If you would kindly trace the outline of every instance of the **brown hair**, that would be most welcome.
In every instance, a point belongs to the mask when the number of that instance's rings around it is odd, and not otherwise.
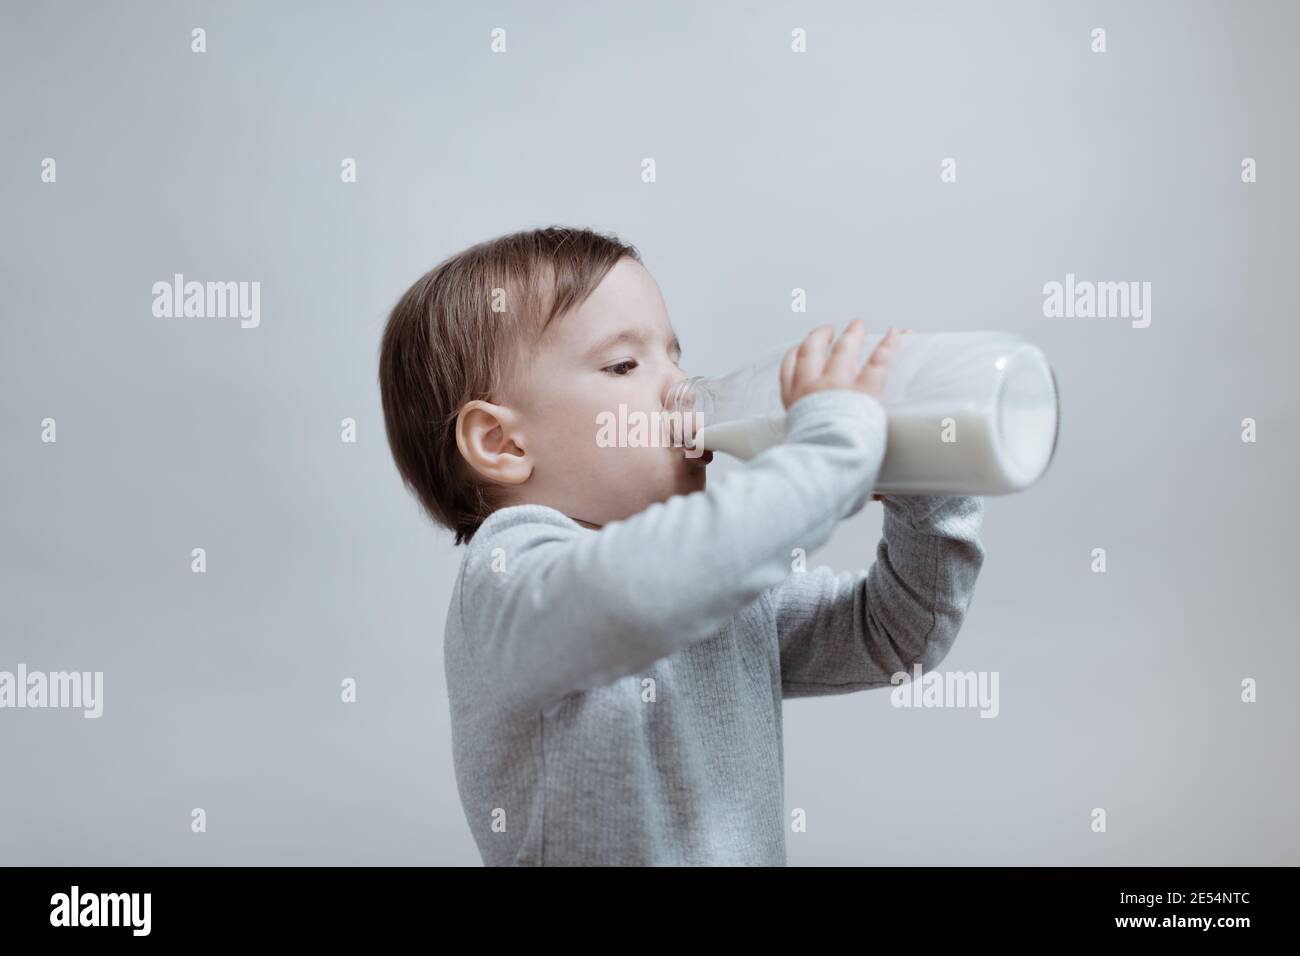
[[[558,316],[581,305],[622,257],[641,261],[637,249],[613,237],[581,228],[550,227],[507,235],[472,246],[442,262],[415,282],[393,308],[383,335],[379,360],[379,381],[389,447],[402,478],[434,521],[454,532],[456,545],[469,541],[482,522],[500,506],[502,488],[475,475],[456,447],[456,422],[461,407],[473,400],[489,400],[516,369],[516,362]]]

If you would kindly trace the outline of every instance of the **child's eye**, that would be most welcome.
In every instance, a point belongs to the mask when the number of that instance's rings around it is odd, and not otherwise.
[[[603,370],[611,374],[620,376],[628,374],[631,370],[637,366],[636,360],[626,360],[607,367]]]

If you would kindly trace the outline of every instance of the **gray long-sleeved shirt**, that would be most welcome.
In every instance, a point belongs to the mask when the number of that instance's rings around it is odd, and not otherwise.
[[[861,392],[834,389],[802,397],[787,412],[785,441],[700,492],[672,497],[626,519],[593,530],[544,505],[519,505],[495,511],[467,547],[449,609],[444,645],[455,770],[466,817],[486,865],[558,865],[575,864],[782,865],[786,862],[781,699],[889,687],[893,673],[938,665],[959,632],[985,554],[978,540],[984,505],[981,497],[886,496],[883,535],[870,571],[797,570],[798,557],[825,542],[837,522],[859,511],[868,500],[884,454],[887,414],[878,400]]]

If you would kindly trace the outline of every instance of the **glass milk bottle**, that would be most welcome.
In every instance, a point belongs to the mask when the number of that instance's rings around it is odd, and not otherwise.
[[[903,334],[895,362],[887,377],[883,401],[888,422],[885,454],[874,490],[877,494],[1000,495],[1025,490],[1040,478],[1052,460],[1057,442],[1059,414],[1057,384],[1051,367],[1041,349],[1012,334],[996,332]],[[682,418],[695,421],[695,439],[706,450],[721,451],[746,461],[784,439],[785,409],[781,402],[779,372],[781,361],[794,342],[721,377],[692,377],[675,384],[666,398],[666,411],[694,414]],[[864,362],[884,336],[879,333],[866,335],[860,359]]]

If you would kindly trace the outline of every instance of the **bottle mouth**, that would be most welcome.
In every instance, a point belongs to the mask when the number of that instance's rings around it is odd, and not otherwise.
[[[682,379],[670,387],[664,398],[664,409],[669,412],[676,412],[697,411],[697,405],[701,405],[703,393],[699,386],[703,380],[703,376],[694,376]]]
[[[713,411],[713,397],[706,384],[706,378],[702,376],[692,376],[674,383],[665,394],[663,403],[674,445],[690,448],[694,447],[705,424],[711,419]]]

